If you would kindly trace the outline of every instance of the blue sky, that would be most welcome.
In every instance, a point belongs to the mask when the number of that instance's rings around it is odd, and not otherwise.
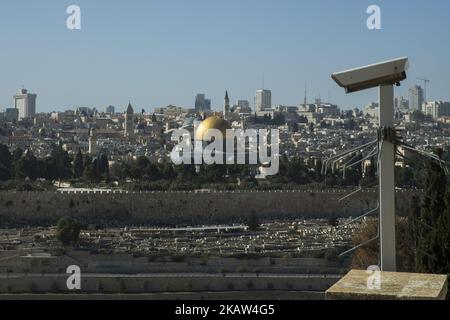
[[[0,109],[11,106],[12,95],[23,85],[38,95],[38,112],[66,109],[78,106],[92,106],[101,109],[110,104],[122,111],[130,99],[138,110],[168,105],[193,106],[196,93],[205,92],[213,101],[213,106],[221,106],[225,90],[229,90],[231,99],[249,99],[252,103],[255,90],[260,88],[264,77],[265,87],[272,90],[274,104],[296,105],[303,101],[304,82],[308,81],[309,101],[320,95],[324,101],[330,96],[332,101],[343,107],[361,107],[377,98],[376,90],[348,95],[329,78],[332,72],[405,55],[409,56],[411,63],[408,80],[395,93],[406,96],[408,87],[418,82],[415,78],[425,76],[432,80],[428,98],[450,100],[450,2],[446,0],[419,1],[415,0],[378,1],[354,0],[225,0],[132,0],[128,1],[86,0],[13,0],[3,0],[0,5]],[[66,8],[72,4],[80,5],[82,12],[82,30],[72,32],[66,28]],[[369,31],[366,26],[366,9],[371,4],[378,4],[382,11],[382,31]]]

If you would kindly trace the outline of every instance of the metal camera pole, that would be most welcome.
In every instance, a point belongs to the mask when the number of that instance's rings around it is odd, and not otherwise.
[[[396,272],[396,245],[395,224],[396,220],[395,197],[395,147],[392,142],[381,135],[380,143],[379,170],[380,225],[380,241],[381,271]],[[379,88],[379,125],[381,130],[394,127],[394,89],[393,85],[381,85]]]
[[[396,220],[395,199],[395,144],[403,145],[396,135],[396,131],[394,127],[394,85],[398,85],[407,78],[406,72],[409,66],[409,61],[407,57],[399,58],[331,74],[337,84],[345,89],[347,93],[355,92],[377,87],[379,88],[379,120],[378,161],[377,165],[379,174],[379,203],[380,217],[379,230],[381,265],[382,271],[396,272],[396,245],[395,224]],[[351,155],[355,154],[354,149],[343,155]],[[361,145],[360,149],[367,147]],[[373,156],[371,152],[367,157]],[[378,236],[372,240],[378,239]]]

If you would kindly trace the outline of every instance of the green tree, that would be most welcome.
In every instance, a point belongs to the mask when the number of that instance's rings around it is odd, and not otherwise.
[[[286,157],[282,157],[280,165],[280,173],[287,181],[296,183],[297,184],[306,184],[310,182],[308,173],[308,169],[304,163],[303,159],[297,157],[289,160]]]
[[[61,146],[57,146],[53,148],[50,158],[51,168],[55,175],[55,178],[60,180],[69,178],[72,176],[72,172],[71,159],[67,152],[63,150]]]
[[[16,178],[22,179],[24,178],[28,178],[33,181],[37,179],[38,177],[42,177],[41,173],[38,167],[38,162],[36,158],[29,149],[24,155],[15,162],[14,169]]]
[[[411,199],[410,208],[408,218],[408,224],[409,228],[408,233],[408,241],[412,249],[414,258],[414,265],[417,266],[418,264],[418,255],[417,253],[419,241],[418,235],[421,212],[420,200],[418,196],[413,196]]]
[[[161,179],[170,181],[176,178],[176,174],[174,169],[172,163],[166,162],[161,162],[163,163],[158,163],[157,165],[159,173],[160,173]]]
[[[179,183],[187,183],[185,182],[192,183],[195,179],[196,175],[195,170],[195,166],[193,165],[179,165],[174,167],[174,169],[176,176],[176,182]]]
[[[432,272],[439,274],[450,274],[450,192],[448,192],[446,198],[447,207],[445,211],[439,216],[438,221],[436,228],[433,233],[432,240],[432,244],[435,257],[436,258],[434,262]]]
[[[62,245],[67,246],[71,245],[78,242],[81,229],[81,225],[77,221],[73,219],[68,217],[64,217],[59,220],[57,225],[56,236],[57,240],[61,242]]]
[[[6,181],[10,179],[12,175],[12,156],[7,146],[3,144],[0,144],[0,181]]]
[[[85,168],[84,171],[83,176],[87,181],[95,183],[100,181],[100,175],[98,171],[98,160],[96,157],[91,163],[87,164],[85,164]]]
[[[139,156],[136,160],[132,162],[131,169],[131,173],[133,178],[138,179],[142,179],[146,174],[147,169],[150,163],[149,159],[147,157],[143,156]]]
[[[226,173],[226,166],[224,165],[217,164],[207,165],[205,164],[200,167],[200,174],[201,180],[205,183],[216,183],[223,182],[224,177]]]
[[[24,152],[20,147],[18,148],[17,148],[13,151],[12,156],[13,154],[13,161],[17,161],[23,156]]]
[[[447,185],[446,176],[444,171],[439,164],[433,161],[429,161],[427,168],[427,175],[425,181],[424,197],[422,202],[420,220],[419,218],[418,231],[417,268],[419,272],[437,272],[438,266],[443,261],[439,261],[439,257],[442,256],[440,245],[440,239],[441,237],[439,225],[447,211],[446,199]]]
[[[79,151],[75,157],[74,159],[73,166],[73,174],[75,178],[81,178],[83,175],[84,170],[84,166],[83,157],[81,151]]]
[[[109,162],[106,154],[102,153],[99,159],[98,160],[98,171],[99,175],[103,176],[105,180],[109,180]]]

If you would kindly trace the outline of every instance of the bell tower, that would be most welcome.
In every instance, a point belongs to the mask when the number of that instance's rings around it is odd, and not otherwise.
[[[223,112],[224,120],[228,120],[230,109],[230,102],[228,92],[227,90],[225,95],[224,102],[224,110]]]
[[[126,110],[125,117],[124,136],[127,138],[132,138],[134,134],[134,111],[132,106],[130,102]]]

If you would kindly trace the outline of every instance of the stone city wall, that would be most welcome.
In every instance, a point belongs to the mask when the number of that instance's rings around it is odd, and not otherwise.
[[[169,225],[230,223],[244,221],[253,212],[260,218],[285,218],[289,217],[326,218],[333,214],[338,217],[358,216],[377,206],[378,194],[375,190],[364,190],[343,201],[338,200],[348,195],[349,191],[331,190],[329,191],[291,191],[253,192],[249,191],[200,193],[190,192],[94,193],[20,192],[0,192],[0,227],[12,225],[54,225],[61,217],[72,216],[87,224],[107,225],[134,224],[160,224]],[[411,197],[418,192],[402,190],[397,192],[397,209],[399,214],[405,214],[408,210]]]

